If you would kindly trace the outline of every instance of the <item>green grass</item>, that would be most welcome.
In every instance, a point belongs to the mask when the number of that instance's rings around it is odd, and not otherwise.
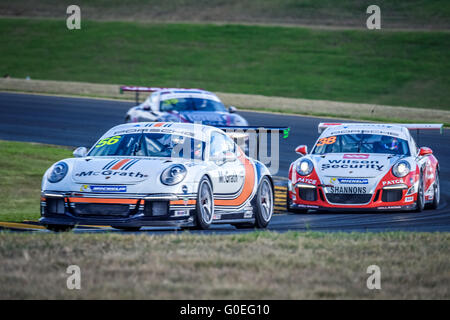
[[[450,259],[449,255],[450,235],[446,233],[360,233],[356,234],[300,232],[277,233],[267,232],[211,236],[185,233],[165,235],[83,234],[21,234],[0,232],[0,299],[276,299],[450,299]],[[72,264],[79,265],[81,272],[81,290],[67,290],[66,285],[67,276],[66,268]],[[381,290],[367,290],[366,283],[368,276],[367,267],[371,265],[378,265],[381,270]],[[169,318],[176,318],[175,314],[170,314]]]
[[[364,27],[367,17],[366,10],[369,5],[376,4],[381,8],[383,28],[393,28],[397,27],[410,28],[448,28],[450,24],[450,3],[446,0],[379,0],[375,2],[371,0],[257,0],[145,0],[80,0],[76,2],[80,7],[84,18],[91,19],[158,21],[223,21],[321,25]],[[17,0],[0,3],[0,11],[3,15],[41,17],[53,17],[60,18],[65,12],[68,5],[73,2],[58,0],[40,0],[37,6],[33,0]]]
[[[0,196],[2,200],[2,204],[0,207],[0,221],[21,221],[29,219],[34,220],[38,219],[40,215],[39,212],[41,183],[42,177],[45,172],[54,162],[71,156],[70,150],[60,147],[49,146],[36,144],[15,142],[0,141],[0,182]]]
[[[450,86],[450,32],[375,32],[363,30],[357,31],[330,31],[295,28],[229,25],[147,24],[124,22],[96,22],[83,20],[81,30],[71,31],[66,29],[64,20],[46,20],[0,19],[0,56],[2,60],[0,73],[18,77],[30,76],[35,79],[67,80],[103,83],[184,87],[199,87],[222,92],[247,93],[277,96],[422,107],[431,107],[450,110],[450,97],[447,93]]]

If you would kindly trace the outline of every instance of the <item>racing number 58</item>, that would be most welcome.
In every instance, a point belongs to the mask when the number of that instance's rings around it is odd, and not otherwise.
[[[120,140],[121,136],[114,136],[112,137],[100,140],[98,144],[97,143],[96,148],[101,147],[102,147],[107,144],[107,145],[111,145],[116,143]]]

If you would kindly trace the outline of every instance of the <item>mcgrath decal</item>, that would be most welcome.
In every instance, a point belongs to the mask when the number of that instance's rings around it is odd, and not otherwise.
[[[327,161],[329,162],[327,163],[323,163],[321,169],[324,170],[332,168],[337,169],[371,169],[375,169],[379,171],[383,171],[384,165],[380,165],[378,160],[342,160],[332,159]]]
[[[84,171],[76,173],[75,176],[79,177],[92,176],[97,176],[101,175],[106,177],[115,176],[141,178],[146,178],[149,176],[140,172],[132,172],[116,171],[110,170],[94,171],[90,170],[92,171]]]
[[[228,171],[222,172],[224,171],[220,171],[218,172],[219,176],[219,183],[234,183],[238,181],[238,175],[234,172],[228,173]]]

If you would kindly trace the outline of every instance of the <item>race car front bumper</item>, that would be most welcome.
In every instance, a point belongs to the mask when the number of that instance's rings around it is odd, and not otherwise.
[[[391,189],[377,188],[373,194],[365,194],[361,195],[355,194],[327,194],[322,186],[308,186],[303,188],[295,186],[289,193],[290,208],[295,209],[306,209],[321,210],[343,212],[372,211],[393,211],[414,210],[416,207],[417,194],[408,194],[408,187],[401,189]]]
[[[126,194],[121,196],[108,194],[98,194],[51,192],[43,192],[41,195],[41,217],[40,222],[45,225],[105,225],[121,227],[166,226],[193,226],[196,200],[183,195],[169,194],[135,195]]]

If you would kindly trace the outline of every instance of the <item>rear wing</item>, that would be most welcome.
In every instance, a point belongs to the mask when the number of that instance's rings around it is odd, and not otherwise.
[[[389,125],[395,125],[404,127],[410,130],[416,130],[418,134],[419,130],[439,130],[441,135],[443,132],[443,124],[398,124],[394,123],[392,124],[386,124]],[[323,132],[326,128],[341,125],[347,125],[356,124],[354,123],[320,123],[318,126],[318,130],[319,134]],[[355,123],[358,124],[364,124],[362,123]]]
[[[125,92],[135,92],[135,96],[136,104],[139,104],[139,93],[142,92],[147,92],[145,93],[153,92],[161,90],[169,90],[171,89],[184,90],[188,88],[178,88],[158,87],[152,87],[132,86],[120,86],[119,91],[121,95]]]
[[[234,136],[243,134],[246,135],[249,133],[254,133],[258,134],[262,132],[268,133],[277,132],[282,135],[284,139],[288,138],[290,130],[290,127],[262,126],[214,126],[226,132],[226,134],[233,138]]]

